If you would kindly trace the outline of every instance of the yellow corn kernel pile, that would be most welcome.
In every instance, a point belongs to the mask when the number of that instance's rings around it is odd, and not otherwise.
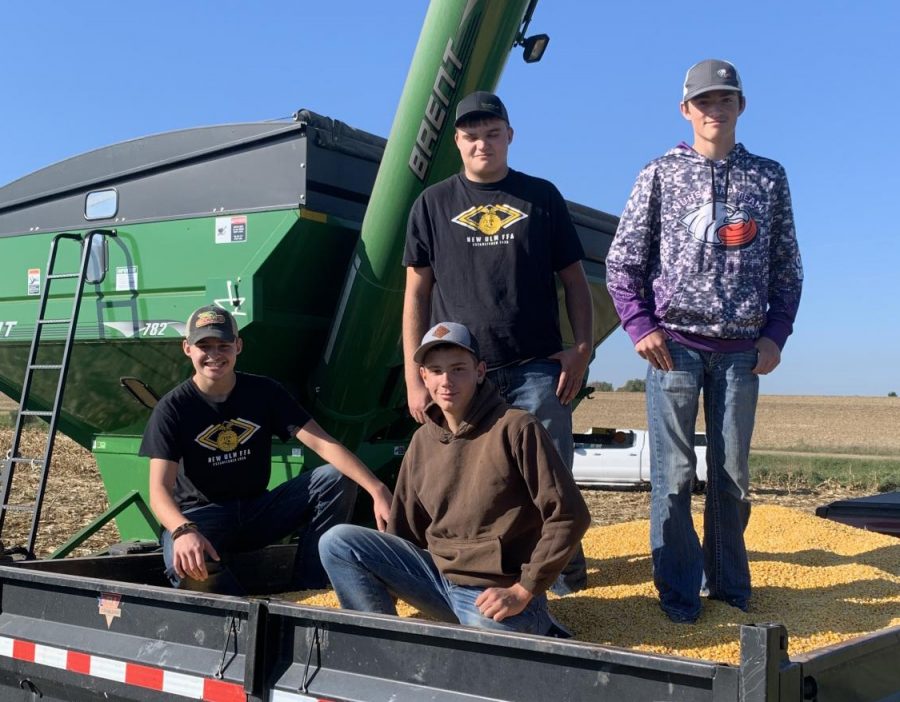
[[[750,613],[744,613],[721,602],[704,600],[703,614],[695,625],[675,625],[661,612],[652,580],[649,547],[649,522],[644,520],[590,529],[583,541],[589,572],[588,589],[561,599],[551,596],[551,610],[581,641],[735,664],[739,663],[739,625],[775,621],[787,626],[791,656],[900,624],[900,539],[868,532],[780,506],[762,505],[754,508],[746,534],[753,587]],[[335,608],[339,606],[332,591],[295,593],[298,603]],[[419,616],[415,609],[401,602],[397,607],[401,616]],[[702,515],[694,515],[695,527],[702,534]]]

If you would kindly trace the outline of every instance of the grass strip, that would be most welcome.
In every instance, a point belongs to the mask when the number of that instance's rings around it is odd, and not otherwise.
[[[750,472],[751,482],[772,484],[787,487],[812,487],[826,483],[838,484],[849,488],[880,492],[886,492],[900,489],[900,459],[839,458],[828,456],[802,456],[778,454],[754,454],[751,450],[750,461]]]
[[[770,451],[827,454],[851,454],[861,456],[869,455],[883,457],[888,456],[895,457],[900,461],[900,450],[878,446],[849,445],[833,446],[811,445],[802,442],[789,446],[778,446],[752,445],[751,451]]]

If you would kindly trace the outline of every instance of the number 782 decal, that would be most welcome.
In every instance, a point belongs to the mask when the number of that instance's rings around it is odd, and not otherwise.
[[[167,336],[168,337],[176,336],[180,337],[184,335],[185,327],[185,322],[170,320],[138,320],[134,321],[103,322],[103,325],[118,332],[127,338],[143,337],[142,338]]]
[[[140,336],[163,336],[171,323],[164,321],[159,322],[147,322],[140,330]]]

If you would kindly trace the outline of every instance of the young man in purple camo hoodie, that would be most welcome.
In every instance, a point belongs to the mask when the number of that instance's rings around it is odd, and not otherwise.
[[[646,385],[651,451],[651,543],[654,577],[662,608],[674,622],[694,622],[701,612],[700,592],[747,611],[752,590],[743,534],[750,516],[748,459],[757,401],[759,376],[775,370],[795,318],[801,294],[802,268],[794,227],[788,183],[780,163],[751,154],[735,139],[736,121],[747,105],[735,66],[720,60],[705,60],[688,69],[680,110],[693,129],[693,145],[682,143],[645,167],[636,180],[607,259],[608,289],[637,353],[649,362]],[[702,390],[707,431],[707,488],[702,547],[691,521],[690,504],[695,465],[693,434]]]

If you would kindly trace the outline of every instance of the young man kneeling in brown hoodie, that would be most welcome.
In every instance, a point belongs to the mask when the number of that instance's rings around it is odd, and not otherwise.
[[[343,608],[396,615],[395,598],[399,597],[433,618],[482,628],[559,636],[570,635],[550,616],[545,593],[572,556],[590,522],[589,511],[544,427],[531,415],[506,404],[486,375],[477,342],[464,325],[443,321],[427,332],[414,356],[433,402],[426,409],[427,421],[415,433],[402,463],[386,533],[352,525],[333,526],[319,541],[320,557]]]

